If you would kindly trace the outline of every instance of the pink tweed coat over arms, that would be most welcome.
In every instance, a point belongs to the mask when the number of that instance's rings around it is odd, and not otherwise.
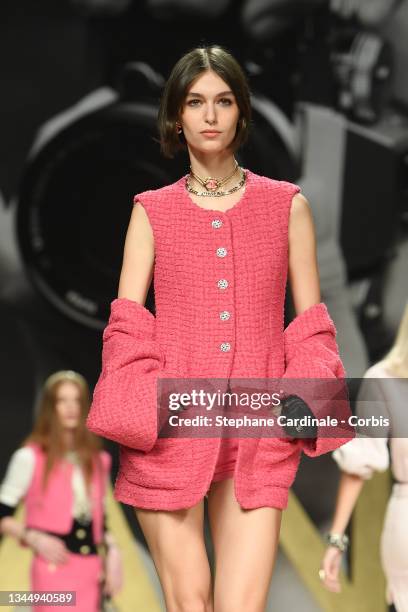
[[[169,186],[137,194],[134,199],[143,205],[152,227],[155,245],[154,284],[156,316],[136,301],[120,298],[112,301],[110,318],[103,335],[102,370],[95,388],[87,425],[90,430],[120,444],[120,466],[113,492],[117,500],[141,508],[172,510],[191,507],[204,497],[209,488],[215,468],[221,438],[157,438],[157,378],[212,377],[226,381],[217,388],[225,391],[229,380],[232,392],[237,378],[344,378],[345,374],[336,343],[336,329],[324,303],[315,304],[299,315],[284,330],[284,307],[288,262],[288,224],[292,198],[300,189],[298,185],[261,176],[246,169],[247,179],[245,191],[238,203],[226,212],[204,209],[193,202],[185,188],[185,176]],[[295,478],[302,450],[311,457],[334,450],[350,440],[350,430],[341,432],[338,437],[320,437],[318,428],[317,439],[254,437],[240,438],[234,476],[235,496],[243,509],[267,506],[286,509],[289,489]]]

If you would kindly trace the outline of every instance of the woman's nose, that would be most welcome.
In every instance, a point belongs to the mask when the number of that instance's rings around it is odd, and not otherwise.
[[[212,104],[208,104],[210,105],[207,105],[205,113],[205,119],[210,122],[213,123],[216,119],[215,109],[213,105]]]

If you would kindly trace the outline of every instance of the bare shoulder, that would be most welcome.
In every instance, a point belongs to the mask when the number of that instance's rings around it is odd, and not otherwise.
[[[151,242],[153,235],[152,227],[150,221],[148,211],[146,209],[142,200],[135,200],[132,209],[129,221],[127,235],[127,239],[125,247],[132,246],[132,248],[138,248],[138,245],[147,242]]]
[[[309,201],[300,191],[293,196],[291,206],[291,216],[308,215],[312,214],[311,207]]]
[[[118,291],[118,297],[125,297],[144,304],[150,284],[154,262],[154,236],[152,227],[147,213],[142,201],[134,203],[126,235]]]
[[[166,213],[171,205],[173,204],[174,194],[174,187],[179,181],[160,187],[143,191],[136,194],[133,199],[134,209],[132,216],[141,224],[143,223],[147,227],[152,224],[150,222],[152,216],[154,217],[156,213],[160,211]]]
[[[135,199],[134,202],[131,214],[129,226],[131,229],[135,228],[143,234],[152,235],[150,220],[142,199]]]
[[[312,210],[309,201],[300,191],[293,196],[290,210],[289,221],[290,232],[292,233],[298,231],[302,232],[308,227],[314,226],[314,222]]]

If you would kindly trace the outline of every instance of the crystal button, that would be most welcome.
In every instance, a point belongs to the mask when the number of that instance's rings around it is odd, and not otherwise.
[[[219,289],[225,289],[227,288],[229,283],[228,282],[226,279],[220,279],[217,284]]]
[[[212,227],[216,229],[222,227],[223,223],[222,220],[218,219],[214,219],[212,222]]]
[[[217,256],[220,257],[225,257],[227,254],[227,249],[224,247],[219,247],[217,250]]]
[[[230,343],[226,342],[225,342],[220,345],[220,347],[221,351],[225,352],[229,351],[231,347]]]

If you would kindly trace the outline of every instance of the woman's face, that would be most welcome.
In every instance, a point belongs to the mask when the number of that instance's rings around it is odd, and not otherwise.
[[[240,113],[235,97],[230,88],[213,70],[207,70],[200,75],[189,87],[181,110],[180,119],[186,141],[190,147],[203,153],[217,153],[227,148],[235,137],[236,129]],[[214,134],[204,134],[206,130],[215,130]]]
[[[60,384],[57,389],[55,405],[55,409],[63,428],[70,429],[76,428],[79,424],[81,411],[80,396],[80,391],[77,384],[67,381]]]

